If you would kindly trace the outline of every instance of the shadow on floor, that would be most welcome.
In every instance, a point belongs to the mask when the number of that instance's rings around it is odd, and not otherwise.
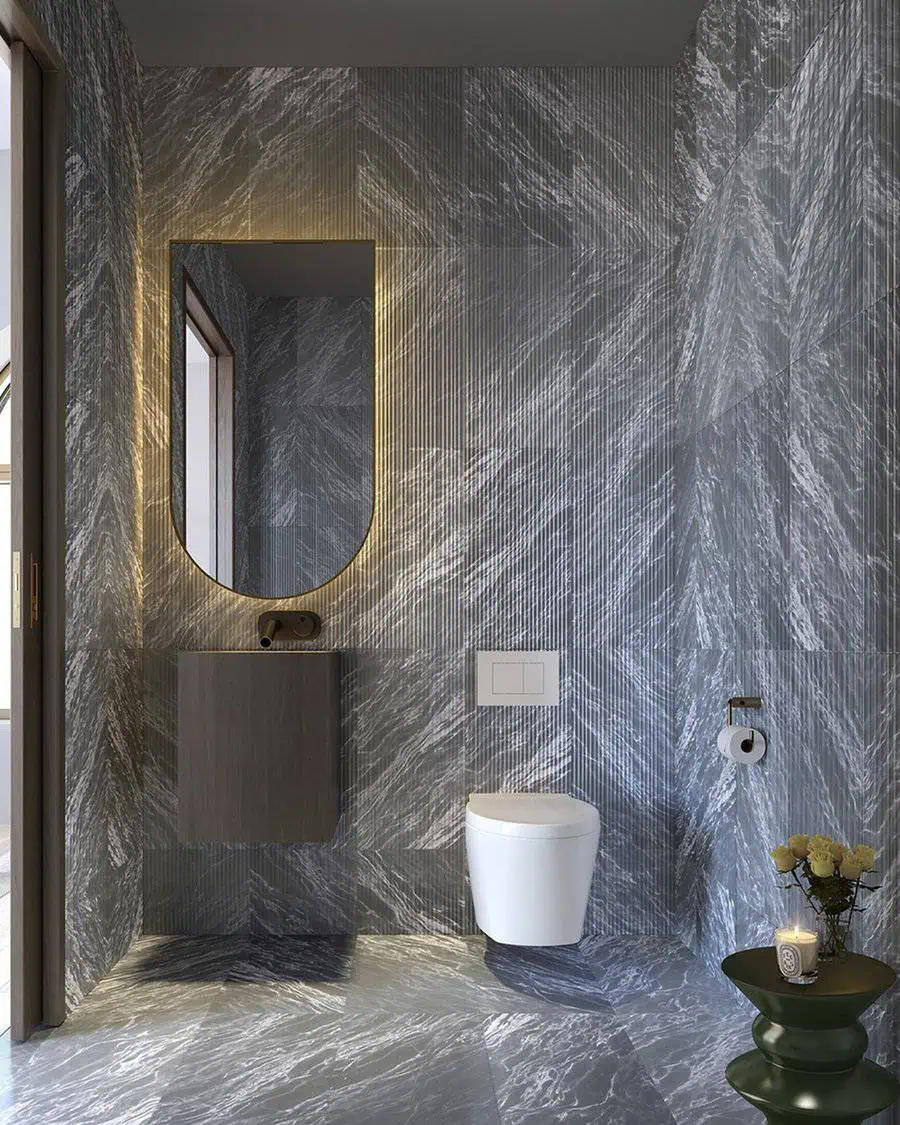
[[[610,1011],[610,1004],[603,999],[596,979],[582,959],[577,945],[548,947],[520,947],[503,945],[488,939],[483,962],[498,981],[513,991],[539,1000],[572,1008],[591,1011]]]
[[[349,979],[355,939],[349,935],[324,936],[192,937],[172,938],[139,952],[126,971],[132,979],[146,981],[208,982],[221,981],[330,983]]]

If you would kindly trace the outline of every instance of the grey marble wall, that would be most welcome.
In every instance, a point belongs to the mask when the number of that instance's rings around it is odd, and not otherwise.
[[[603,835],[589,923],[592,930],[645,933],[670,929],[674,878],[668,661],[671,590],[673,293],[678,224],[673,178],[673,73],[662,69],[148,69],[144,85],[145,268],[144,273],[145,688],[146,750],[144,889],[147,932],[466,931],[473,926],[464,874],[463,811],[467,791],[491,787],[567,790],[587,797],[602,809]],[[168,242],[171,238],[374,238],[377,243],[376,499],[373,529],[350,569],[309,598],[283,604],[317,609],[326,624],[320,643],[344,652],[346,753],[343,821],[331,846],[183,846],[176,837],[175,655],[180,648],[255,647],[255,618],[264,603],[222,591],[192,567],[175,537],[168,506]],[[560,648],[565,682],[558,709],[475,709],[471,669],[476,647]]]
[[[66,497],[66,980],[68,1005],[75,1005],[129,946],[142,921],[141,680],[141,401],[138,372],[141,334],[139,249],[140,147],[140,68],[112,4],[103,0],[35,0],[33,8],[65,61],[67,71],[65,305],[66,330],[65,365],[67,474]]]
[[[712,963],[731,948],[765,943],[789,908],[775,886],[767,851],[790,831],[818,831],[877,847],[884,890],[858,924],[857,946],[900,964],[898,821],[897,582],[898,275],[898,8],[891,0],[770,4],[713,0],[678,68],[676,154],[687,230],[679,266],[679,355],[677,370],[675,680],[680,686],[676,702],[678,838],[678,931]],[[738,769],[723,763],[713,748],[725,698],[734,692],[762,694],[771,749],[761,767]]]
[[[244,593],[265,597],[286,596],[315,588],[332,579],[352,559],[366,535],[373,506],[373,444],[374,302],[367,297],[256,298],[249,311],[250,354],[236,407],[236,430],[241,448],[246,445],[245,463],[238,462],[235,478],[235,587]]]

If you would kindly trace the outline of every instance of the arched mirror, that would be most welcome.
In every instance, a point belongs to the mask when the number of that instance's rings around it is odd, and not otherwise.
[[[357,554],[370,526],[374,499],[374,244],[366,241],[198,242],[171,243],[171,506],[176,531],[192,560],[213,579],[239,593],[262,598],[282,598],[304,594],[335,577]]]

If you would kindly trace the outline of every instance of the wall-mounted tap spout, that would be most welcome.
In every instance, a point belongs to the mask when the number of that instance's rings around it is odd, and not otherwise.
[[[318,614],[309,610],[302,611],[267,611],[259,616],[257,628],[260,646],[264,648],[272,647],[277,634],[279,641],[308,641],[318,637],[322,629],[322,621]]]
[[[260,646],[264,648],[271,647],[274,639],[275,635],[281,626],[281,622],[277,618],[271,617],[260,631],[259,640]]]

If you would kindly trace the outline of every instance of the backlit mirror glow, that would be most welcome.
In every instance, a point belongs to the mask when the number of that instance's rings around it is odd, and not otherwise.
[[[241,593],[269,599],[300,595],[329,581],[353,560],[369,529],[374,501],[374,250],[371,242],[173,242],[171,248],[171,504],[175,529],[192,560],[212,579]]]

